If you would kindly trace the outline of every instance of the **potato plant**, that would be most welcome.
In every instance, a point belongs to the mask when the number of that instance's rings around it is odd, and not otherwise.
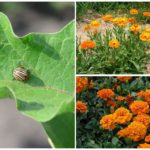
[[[73,69],[74,61],[74,21],[71,22],[65,27],[60,31],[56,33],[30,33],[22,37],[17,37],[14,33],[8,18],[2,13],[0,13],[0,81],[0,99],[9,98],[16,100],[16,107],[22,114],[32,118],[37,121],[41,123],[47,134],[49,142],[52,147],[63,148],[74,148],[74,67]],[[21,69],[16,69],[19,67],[23,68]]]

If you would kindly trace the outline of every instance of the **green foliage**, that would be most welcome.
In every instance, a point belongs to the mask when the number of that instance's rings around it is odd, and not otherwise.
[[[8,97],[16,100],[17,109],[22,113],[36,120],[37,121],[41,122],[53,144],[56,147],[74,147],[74,102],[74,94],[73,96],[74,88],[74,70],[73,66],[74,62],[74,22],[69,23],[64,29],[57,33],[49,34],[35,33],[31,33],[23,37],[18,37],[13,33],[11,25],[8,19],[4,14],[0,13],[0,60],[0,98],[4,98]],[[21,66],[28,70],[29,74],[29,80],[22,82],[14,80],[12,74],[14,69]]]
[[[76,135],[77,143],[77,147],[80,148],[136,148],[139,143],[140,142],[134,142],[129,139],[122,138],[118,138],[117,133],[119,130],[123,128],[123,126],[119,126],[119,125],[113,130],[106,130],[101,127],[99,123],[100,119],[104,116],[111,113],[111,106],[107,107],[106,102],[106,101],[98,97],[97,98],[97,93],[98,89],[109,88],[114,90],[116,96],[125,96],[125,97],[129,94],[133,95],[134,100],[138,100],[138,99],[135,93],[150,88],[150,78],[148,77],[134,77],[130,80],[122,83],[123,82],[118,81],[115,77],[88,77],[89,83],[91,79],[92,80],[94,81],[94,85],[93,89],[86,88],[88,89],[82,91],[76,95],[77,100],[81,100],[82,102],[86,103],[88,108],[87,112],[83,113],[77,112],[76,121],[77,119],[77,137]],[[129,109],[129,104],[125,101],[120,102],[122,103],[118,102],[114,109],[116,109],[115,110],[121,106],[123,106]],[[119,88],[114,88],[117,83],[118,87]],[[140,141],[141,143],[144,141]],[[148,133],[149,135],[149,130]]]
[[[107,13],[114,14],[115,11],[115,14],[118,13],[120,14],[125,13],[131,9],[131,8],[135,8],[139,10],[140,11],[145,11],[149,10],[150,5],[149,2],[77,2],[77,19],[79,19],[86,14],[87,14],[88,10],[91,10],[98,13],[105,14]]]

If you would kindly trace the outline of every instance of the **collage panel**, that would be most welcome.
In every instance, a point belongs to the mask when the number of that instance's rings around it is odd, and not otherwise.
[[[74,106],[75,72],[74,64],[75,52],[74,48],[75,42],[75,2],[0,2],[0,121],[0,148],[75,148],[75,110]]]
[[[76,26],[77,30],[76,32],[77,36],[76,43],[76,54],[77,74],[150,74],[150,52],[149,54],[150,46],[150,14],[149,10],[150,6],[150,2],[140,2],[77,2],[76,6],[77,18]]]
[[[150,128],[149,130],[150,120],[150,76],[101,76],[97,77],[91,76],[90,77],[84,76],[77,76],[76,79],[76,127],[77,131],[76,138],[76,144],[77,148],[150,148]]]

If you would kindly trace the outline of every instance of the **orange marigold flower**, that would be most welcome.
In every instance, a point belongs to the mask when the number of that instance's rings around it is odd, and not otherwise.
[[[130,32],[131,31],[135,33],[137,33],[141,31],[141,26],[137,24],[133,24],[130,28]]]
[[[93,89],[94,85],[94,84],[93,80],[91,80],[89,85],[89,89]]]
[[[88,79],[85,77],[76,77],[76,93],[80,93],[82,90],[86,90],[88,86]]]
[[[145,28],[144,31],[150,33],[150,28]]]
[[[109,15],[104,15],[102,18],[103,21],[111,21],[113,17],[112,16],[112,15],[107,14]]]
[[[120,17],[122,18],[114,18],[112,21],[113,24],[120,26],[126,26],[129,22],[128,18],[124,17]]]
[[[126,99],[124,96],[117,96],[116,99],[118,101],[122,101]]]
[[[124,82],[132,79],[132,77],[130,76],[118,76],[117,79],[122,82]]]
[[[96,20],[92,21],[91,21],[90,25],[92,26],[90,27],[99,27],[100,26],[100,22]]]
[[[132,17],[127,20],[131,23],[136,22],[136,19],[133,17]]]
[[[150,148],[150,144],[144,143],[143,144],[139,144],[137,148]]]
[[[143,31],[140,35],[140,40],[146,42],[150,42],[150,33],[146,31]]]
[[[150,134],[145,137],[145,142],[149,143],[150,141]]]
[[[113,115],[114,115],[115,121],[115,123],[120,124],[126,124],[132,119],[132,115],[129,110],[123,107],[118,108],[116,111],[115,111]]]
[[[131,9],[130,12],[130,14],[134,15],[138,14],[138,10],[136,9]]]
[[[79,100],[76,102],[76,111],[79,112],[83,113],[87,111],[87,107],[86,103],[83,102]]]
[[[112,39],[114,40],[109,41],[109,47],[114,48],[118,48],[120,46],[120,42],[116,39]]]
[[[135,114],[137,114],[148,113],[149,111],[149,106],[147,102],[141,101],[134,101],[130,106],[131,111]]]
[[[148,17],[150,17],[150,12],[143,12],[143,16]]]
[[[115,95],[113,91],[110,89],[102,89],[97,92],[97,96],[105,100],[107,100],[111,98]]]
[[[130,95],[132,94],[128,94],[125,100],[129,105],[134,101],[134,97],[132,96]]]
[[[147,128],[149,126],[150,122],[150,116],[146,114],[140,114],[136,116],[133,120],[139,122],[140,122],[146,126]]]
[[[95,42],[90,40],[85,40],[87,41],[83,41],[80,45],[81,48],[84,49],[92,49],[96,47],[96,43]]]
[[[118,138],[123,137],[125,137],[130,139],[136,142],[141,140],[144,139],[144,138],[146,134],[147,130],[146,126],[139,122],[134,121],[124,129],[121,130],[116,134],[120,137]]]
[[[108,129],[114,129],[116,127],[114,122],[114,118],[112,114],[108,114],[110,115],[103,116],[101,120],[100,121],[100,125],[103,127],[101,128]]]
[[[143,95],[144,99],[144,100],[150,104],[150,90],[148,89],[146,90],[145,91]]]
[[[91,27],[88,23],[88,25],[84,26],[84,31],[88,31],[92,28]]]

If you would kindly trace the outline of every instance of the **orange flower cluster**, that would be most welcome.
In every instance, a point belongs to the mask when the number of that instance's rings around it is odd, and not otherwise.
[[[83,41],[80,45],[81,49],[92,49],[96,47],[96,43],[95,42],[90,40],[85,40],[87,41]]]
[[[87,107],[86,103],[83,102],[79,100],[76,102],[76,111],[82,113],[86,112],[87,111]]]
[[[86,90],[87,88],[92,89],[93,89],[94,85],[94,84],[93,80],[89,80],[91,81],[89,82],[87,77],[78,77],[80,76],[76,77],[76,93],[80,93],[82,91]]]
[[[137,95],[137,97],[141,98],[149,104],[150,104],[150,90],[148,88],[147,90],[138,92]]]
[[[122,82],[124,82],[132,79],[132,77],[130,76],[118,76],[117,79]]]
[[[141,31],[141,26],[137,24],[133,24],[130,28],[130,32],[131,31],[135,33],[137,33]]]
[[[147,102],[141,101],[134,101],[130,106],[131,111],[135,114],[142,114],[145,113],[143,114],[149,113],[149,106]]]
[[[143,16],[148,17],[150,17],[150,12],[143,12]]]
[[[109,47],[114,48],[118,48],[120,46],[120,42],[116,39],[112,39],[114,40],[109,41]]]
[[[111,98],[115,95],[113,91],[110,89],[102,89],[97,92],[97,96],[102,99],[107,100]]]
[[[135,15],[139,14],[138,13],[138,10],[136,9],[131,9],[130,12],[130,14]]]
[[[150,141],[150,134],[145,137],[145,142],[149,143]]]
[[[126,97],[122,96],[117,96],[116,99],[117,101],[121,101],[126,100]]]
[[[108,15],[103,16],[102,19],[104,21],[111,21],[113,18],[113,16],[108,14]]]
[[[147,129],[143,124],[139,122],[134,121],[129,125],[127,125],[129,126],[119,131],[117,134],[119,137],[119,138],[124,137],[128,138],[136,142],[141,140],[144,139],[145,135],[146,135]]]
[[[88,79],[85,77],[76,77],[76,93],[80,93],[82,90],[86,90],[88,86]]]

